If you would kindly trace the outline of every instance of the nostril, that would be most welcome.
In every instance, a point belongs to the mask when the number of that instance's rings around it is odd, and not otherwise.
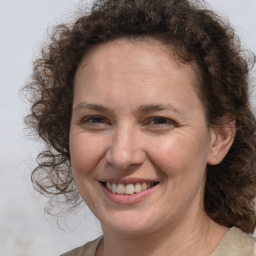
[[[132,152],[119,152],[118,154],[114,152],[107,152],[106,156],[106,160],[108,164],[114,167],[115,167],[115,169],[122,171],[130,171],[138,168],[142,166],[146,158],[143,153],[135,150]]]
[[[139,140],[136,140],[136,135],[133,130],[131,132],[128,125],[122,125],[122,127],[116,132],[115,136],[111,142],[111,144],[106,152],[105,157],[106,161],[112,166],[119,170],[130,170],[138,167],[142,165],[146,158],[145,153],[143,149],[140,145]]]

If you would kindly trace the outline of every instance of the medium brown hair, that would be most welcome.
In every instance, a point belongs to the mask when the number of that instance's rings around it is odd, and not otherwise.
[[[26,119],[26,123],[39,134],[46,144],[47,149],[38,155],[38,165],[32,173],[32,180],[35,188],[43,194],[51,197],[51,207],[59,200],[60,196],[64,196],[64,202],[73,207],[80,202],[80,197],[75,187],[71,168],[69,146],[69,132],[73,97],[74,75],[83,56],[96,46],[118,38],[153,39],[173,48],[180,61],[188,63],[193,62],[197,64],[199,80],[198,84],[199,96],[204,105],[209,125],[222,125],[220,121],[222,116],[228,113],[236,122],[236,133],[233,145],[225,158],[219,165],[207,166],[207,174],[204,205],[206,213],[216,222],[227,227],[236,226],[246,232],[253,232],[256,222],[254,204],[254,198],[256,194],[256,133],[255,118],[250,110],[248,95],[248,63],[232,28],[213,12],[204,7],[199,1],[177,0],[98,0],[94,4],[90,13],[82,15],[73,25],[58,25],[52,33],[49,44],[43,47],[41,57],[34,62],[32,79],[25,89],[32,99],[31,113]]]

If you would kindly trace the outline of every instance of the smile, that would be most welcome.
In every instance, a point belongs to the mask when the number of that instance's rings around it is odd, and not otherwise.
[[[118,194],[128,195],[132,195],[136,193],[139,193],[153,187],[159,183],[157,182],[144,182],[138,183],[140,182],[133,184],[134,183],[128,184],[124,184],[107,182],[103,182],[103,184],[107,189],[113,193]]]

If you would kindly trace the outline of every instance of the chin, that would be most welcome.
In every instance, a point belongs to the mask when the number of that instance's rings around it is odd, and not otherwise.
[[[108,220],[101,221],[102,230],[107,232],[110,230],[114,233],[119,235],[120,236],[130,237],[132,238],[145,235],[151,233],[153,233],[156,228],[156,225],[153,225],[152,220],[150,221],[145,218],[139,214],[141,216],[131,216],[130,214],[124,215],[125,214],[120,214],[120,216],[116,217],[117,216],[112,216],[112,221],[106,221]],[[144,215],[146,214],[141,214]]]

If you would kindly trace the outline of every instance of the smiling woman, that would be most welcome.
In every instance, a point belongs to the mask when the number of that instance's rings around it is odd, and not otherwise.
[[[27,121],[47,144],[48,150],[39,154],[39,164],[32,175],[35,188],[42,193],[58,198],[64,195],[66,203],[75,208],[81,197],[101,223],[104,236],[64,255],[113,255],[117,256],[134,255],[185,255],[238,256],[253,255],[254,239],[247,234],[253,232],[256,222],[254,203],[256,191],[256,135],[255,118],[250,111],[248,97],[248,64],[231,28],[204,6],[187,0],[123,0],[102,0],[95,3],[90,14],[82,16],[71,27],[60,25],[56,29],[49,47],[43,50],[42,58],[36,61],[32,81],[26,87],[33,96],[32,114],[28,116]]]
[[[74,111],[71,119],[70,136],[70,150],[72,166],[75,183],[83,199],[102,224],[103,233],[110,233],[109,229],[118,233],[122,233],[132,237],[147,234],[153,234],[158,231],[172,230],[178,223],[189,226],[191,219],[201,225],[207,225],[199,216],[203,214],[203,195],[205,179],[205,170],[207,163],[223,158],[232,143],[233,137],[230,129],[216,129],[208,128],[204,108],[194,88],[195,72],[190,64],[177,64],[168,54],[168,48],[164,49],[164,45],[143,40],[135,42],[131,39],[118,39],[105,44],[97,48],[89,57],[85,56],[76,73],[74,83],[74,94],[73,103],[74,107],[84,102],[88,104],[98,104],[102,103],[107,107],[95,108],[83,108],[80,112]],[[164,107],[171,103],[173,107]],[[135,186],[139,191],[135,194]]]

